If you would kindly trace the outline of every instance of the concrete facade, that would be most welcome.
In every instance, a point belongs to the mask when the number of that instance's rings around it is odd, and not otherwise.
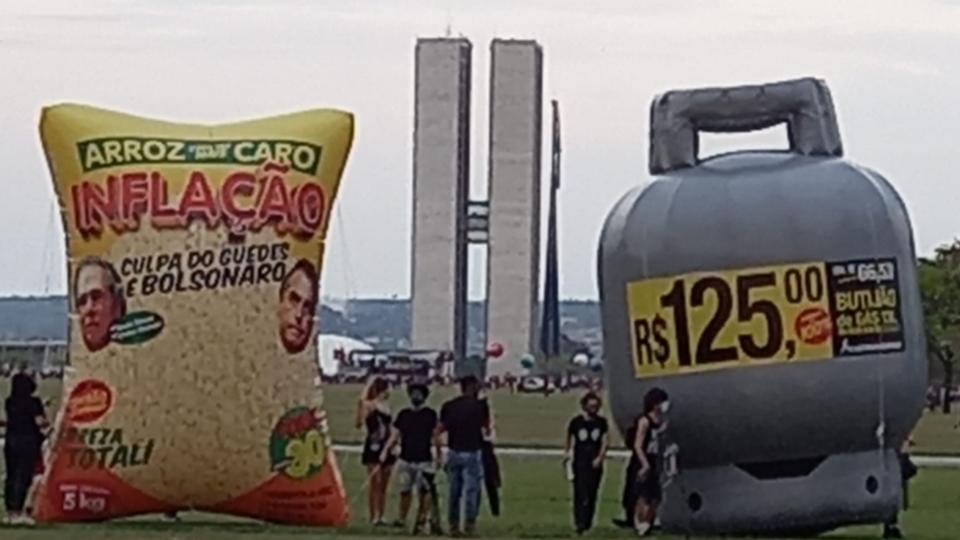
[[[489,151],[488,155],[489,229],[487,272],[487,341],[503,343],[505,351],[501,359],[490,364],[487,375],[501,374],[509,371],[519,375],[522,371],[518,361],[523,354],[537,352],[537,329],[540,239],[542,115],[542,48],[534,41],[496,39],[491,45]]]
[[[466,343],[467,258],[466,211],[469,189],[471,61],[472,46],[468,40],[461,38],[418,39],[416,48],[414,154],[413,163],[413,193],[411,341],[416,348],[452,350],[459,358],[464,356]]]

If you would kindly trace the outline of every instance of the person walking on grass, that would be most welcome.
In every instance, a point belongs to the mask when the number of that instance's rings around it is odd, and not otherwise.
[[[634,529],[635,525],[634,521],[635,517],[637,502],[639,498],[637,494],[637,474],[640,468],[640,461],[636,454],[633,450],[635,446],[636,438],[636,422],[632,422],[626,432],[624,438],[625,445],[630,451],[630,456],[624,474],[623,486],[621,496],[621,508],[623,511],[623,518],[613,518],[613,524],[619,528],[628,529]]]
[[[572,419],[568,424],[565,443],[565,458],[572,473],[573,491],[573,512],[576,531],[579,536],[592,528],[597,502],[597,496],[603,474],[603,465],[609,444],[607,420],[598,414],[602,405],[601,397],[591,392],[584,395],[580,401],[582,412]]]
[[[400,453],[397,469],[400,479],[400,498],[398,519],[395,525],[401,528],[405,528],[412,502],[414,489],[418,490],[419,502],[413,533],[417,534],[425,527],[429,516],[430,534],[442,534],[438,518],[435,480],[436,464],[442,459],[439,450],[434,456],[433,449],[433,438],[438,422],[437,412],[426,404],[430,392],[426,384],[418,383],[410,383],[407,390],[411,406],[400,411],[395,419],[390,437],[381,455],[381,463],[390,459],[394,447],[399,443]]]
[[[384,518],[386,503],[386,495],[392,468],[395,458],[390,454],[384,461],[381,454],[390,435],[392,417],[389,408],[389,385],[383,377],[374,377],[361,396],[356,409],[355,424],[356,429],[363,427],[366,431],[361,459],[367,470],[368,496],[368,509],[370,522],[375,526],[385,526]]]
[[[669,407],[668,394],[660,388],[653,388],[644,395],[643,413],[637,420],[633,451],[639,463],[636,479],[636,496],[638,497],[634,522],[636,531],[639,536],[647,536],[653,528],[662,495],[660,480],[659,435],[666,427],[665,415]]]
[[[17,525],[33,525],[33,520],[24,511],[25,502],[33,480],[40,456],[44,437],[42,432],[48,425],[42,402],[34,394],[37,386],[33,378],[23,372],[12,376],[10,396],[5,401],[5,419],[6,433],[4,445],[4,454],[6,466],[5,493],[6,516],[5,523]]]
[[[478,397],[480,389],[480,382],[475,376],[465,376],[460,381],[461,395],[444,403],[441,410],[435,438],[438,454],[441,450],[442,438],[445,433],[448,450],[446,465],[449,487],[448,510],[449,532],[452,537],[476,536],[476,520],[479,512],[480,492],[483,481],[482,445],[485,431],[489,425],[488,409]],[[461,524],[461,509],[464,518]]]
[[[500,467],[495,447],[495,423],[489,398],[483,390],[477,395],[484,408],[484,413],[487,419],[487,423],[484,430],[484,436],[481,448],[481,456],[483,468],[483,487],[486,494],[490,512],[493,517],[500,517],[500,490],[502,486],[502,478],[500,472]]]

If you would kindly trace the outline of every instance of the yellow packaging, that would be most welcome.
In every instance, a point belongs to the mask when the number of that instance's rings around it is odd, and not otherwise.
[[[347,503],[327,432],[320,393],[315,324],[326,229],[352,139],[352,114],[333,110],[316,110],[238,123],[211,126],[168,123],[77,105],[60,105],[43,110],[41,135],[61,208],[67,239],[70,313],[69,354],[62,409],[46,453],[46,471],[33,499],[36,518],[47,521],[99,520],[142,513],[192,508],[290,523],[342,526],[347,520]]]

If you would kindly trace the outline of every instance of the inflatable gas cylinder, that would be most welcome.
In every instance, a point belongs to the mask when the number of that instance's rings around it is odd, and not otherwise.
[[[927,377],[926,353],[912,232],[906,209],[893,187],[878,173],[843,159],[838,126],[829,90],[821,80],[802,79],[756,86],[672,91],[656,97],[651,108],[649,182],[628,192],[610,211],[599,246],[599,269],[608,388],[614,420],[623,433],[643,412],[643,395],[655,386],[667,391],[671,406],[651,442],[659,454],[664,492],[661,520],[666,531],[693,534],[822,532],[846,524],[880,522],[896,514],[902,495],[897,451],[920,416]],[[698,156],[698,132],[749,132],[785,122],[789,137],[788,151],[743,151],[703,159]]]

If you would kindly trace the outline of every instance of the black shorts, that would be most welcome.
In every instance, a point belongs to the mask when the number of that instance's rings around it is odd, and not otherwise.
[[[642,480],[636,480],[636,496],[648,503],[659,503],[662,499],[662,490],[658,475],[652,471]]]
[[[370,441],[366,441],[363,446],[361,458],[362,464],[367,465],[374,465],[381,464],[382,445],[377,443],[371,443]],[[396,456],[391,454],[382,465],[387,466],[392,466],[396,461]]]

